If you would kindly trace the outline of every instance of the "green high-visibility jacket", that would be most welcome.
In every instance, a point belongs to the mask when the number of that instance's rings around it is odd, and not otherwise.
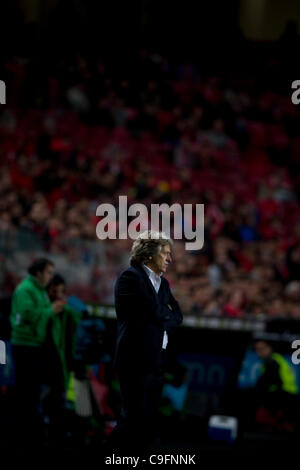
[[[50,333],[60,358],[63,370],[65,389],[67,389],[69,380],[69,374],[72,369],[73,363],[73,359],[75,355],[75,340],[77,327],[81,317],[82,316],[70,307],[66,305],[61,313],[52,317],[50,321]]]
[[[286,359],[282,355],[278,353],[272,353],[271,358],[278,364],[279,368],[279,376],[281,380],[282,384],[281,389],[287,393],[294,394],[298,393],[298,388],[295,373],[293,369]],[[269,392],[278,391],[278,386],[274,384],[269,387]],[[266,371],[265,370],[265,366],[262,366],[262,372]]]
[[[38,346],[42,346],[49,340],[49,336],[57,350],[62,366],[65,386],[67,386],[69,373],[71,366],[72,357],[74,356],[75,342],[75,335],[80,316],[70,306],[65,306],[60,314],[55,314],[53,310],[46,290],[33,275],[28,275],[17,287],[14,292],[12,300],[11,323],[12,327],[11,342],[16,345]]]
[[[28,275],[16,288],[13,294],[12,300],[11,323],[12,328],[11,339],[12,344],[18,345],[41,346],[46,341],[47,330],[49,321],[55,314],[53,310],[46,290],[34,276]]]

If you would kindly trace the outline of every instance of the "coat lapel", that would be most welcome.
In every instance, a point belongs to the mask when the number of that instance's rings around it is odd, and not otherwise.
[[[142,265],[135,263],[134,266],[139,272],[141,274],[144,281],[145,287],[154,295],[156,299],[158,299],[158,295],[148,275],[145,271]],[[162,281],[160,286],[161,287],[162,285]],[[159,291],[160,293],[160,288]]]

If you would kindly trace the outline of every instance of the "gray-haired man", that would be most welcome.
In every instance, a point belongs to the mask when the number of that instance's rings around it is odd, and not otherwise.
[[[156,434],[156,418],[161,395],[163,382],[162,373],[163,349],[167,348],[168,333],[172,328],[182,324],[182,314],[179,306],[172,294],[167,279],[163,276],[171,260],[171,251],[172,241],[160,232],[147,231],[140,235],[133,244],[131,252],[130,267],[121,273],[116,282],[115,289],[115,303],[118,326],[115,359],[115,365],[120,383],[122,406],[121,416],[111,436],[111,442],[114,447],[134,450],[152,442]]]

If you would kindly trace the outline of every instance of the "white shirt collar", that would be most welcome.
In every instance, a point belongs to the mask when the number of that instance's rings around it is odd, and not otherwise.
[[[155,273],[152,269],[147,266],[148,265],[143,264],[143,267],[144,269],[148,275],[149,276],[161,277],[163,273],[161,272],[159,275]]]

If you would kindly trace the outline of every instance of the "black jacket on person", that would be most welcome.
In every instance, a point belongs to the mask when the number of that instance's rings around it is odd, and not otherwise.
[[[167,279],[161,276],[161,284],[157,294],[146,272],[141,264],[132,262],[130,267],[120,274],[115,285],[115,305],[117,317],[117,335],[114,365],[116,369],[127,367],[132,368],[140,368],[146,371],[152,371],[161,365],[164,330],[169,331],[182,323],[182,313],[178,304],[171,292]]]

